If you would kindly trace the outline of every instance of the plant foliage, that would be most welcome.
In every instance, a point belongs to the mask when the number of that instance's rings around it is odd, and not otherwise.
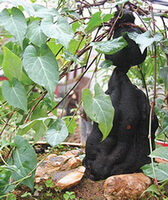
[[[167,108],[168,102],[168,95],[167,91],[168,87],[168,50],[167,46],[168,42],[164,20],[168,13],[153,13],[141,5],[141,1],[128,0],[116,1],[96,1],[86,4],[86,1],[75,1],[59,0],[51,7],[48,2],[44,0],[45,6],[38,4],[36,0],[27,1],[19,0],[0,0],[0,6],[5,4],[9,6],[0,10],[0,72],[5,80],[0,83],[0,130],[0,197],[4,196],[14,197],[10,193],[20,184],[24,184],[33,190],[34,186],[34,176],[37,165],[36,154],[33,148],[27,140],[33,140],[34,143],[42,139],[54,147],[64,141],[69,133],[74,133],[77,125],[75,115],[79,113],[81,102],[80,96],[82,99],[82,104],[87,115],[94,121],[99,124],[99,128],[102,133],[102,140],[107,137],[113,125],[114,110],[109,96],[105,95],[100,85],[108,80],[108,72],[112,70],[112,63],[103,59],[102,54],[113,54],[127,46],[127,42],[121,37],[112,39],[115,22],[113,19],[116,5],[123,8],[133,9],[135,4],[136,11],[143,22],[142,25],[147,29],[143,34],[129,33],[127,35],[138,44],[142,52],[147,46],[149,50],[146,61],[141,65],[130,70],[129,75],[132,80],[138,81],[151,92],[161,88],[162,95],[153,100],[153,96],[149,96],[151,101],[156,104],[155,110],[159,118],[160,128],[157,138],[164,140],[168,138],[168,124],[167,126],[168,114]],[[94,86],[94,95],[92,95],[92,91],[87,88],[76,95],[75,108],[72,116],[68,116],[70,104],[65,102],[74,102],[72,93],[82,84],[82,79],[87,73],[99,83]],[[154,166],[157,179],[164,181],[168,179],[167,164],[158,164]],[[167,154],[168,150],[161,148],[150,153],[151,158],[161,158],[167,160]],[[151,177],[154,178],[152,165],[148,165],[143,168],[144,172]],[[157,29],[155,15],[160,16],[163,22],[163,26]],[[75,198],[73,194],[67,193],[64,198],[69,199]],[[6,158],[3,153],[6,149],[10,149],[10,152]],[[74,78],[71,86],[68,77],[72,77],[72,72]],[[99,72],[106,74],[98,80]],[[109,12],[104,12],[103,7],[106,7]],[[85,17],[85,12],[90,13]],[[67,113],[63,116],[65,109]],[[66,86],[61,90],[62,85]],[[68,81],[63,82],[64,78]],[[154,74],[155,80],[152,79]],[[67,88],[66,92],[63,91]]]

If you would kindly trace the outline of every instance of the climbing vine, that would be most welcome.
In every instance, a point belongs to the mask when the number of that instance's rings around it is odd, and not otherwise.
[[[159,127],[157,138],[163,141],[168,140],[168,45],[166,21],[168,17],[166,12],[153,9],[153,5],[147,2],[134,0],[110,1],[106,0],[89,2],[90,1],[73,1],[59,0],[51,6],[49,1],[43,1],[43,5],[39,4],[34,0],[30,1],[16,0],[0,0],[0,4],[5,8],[0,11],[0,70],[4,80],[0,84],[0,145],[0,196],[4,196],[15,189],[20,184],[26,185],[33,190],[34,186],[34,176],[37,165],[36,153],[29,143],[29,139],[33,140],[34,144],[43,137],[47,143],[54,147],[64,141],[70,132],[74,132],[74,116],[77,114],[82,103],[78,102],[77,108],[72,116],[59,116],[59,108],[70,96],[86,74],[91,73],[91,79],[94,77],[96,81],[97,74],[101,71],[105,72],[105,76],[102,79],[101,85],[95,84],[95,94],[93,97],[89,89],[83,90],[82,96],[83,106],[85,111],[92,120],[97,122],[104,138],[107,136],[112,127],[113,117],[114,113],[110,98],[103,93],[101,87],[106,80],[106,76],[113,68],[112,63],[104,59],[103,54],[113,54],[126,46],[127,44],[123,37],[112,39],[114,26],[118,19],[113,17],[117,7],[126,8],[134,12],[136,18],[140,20],[140,26],[144,29],[144,33],[140,35],[136,34],[129,34],[129,37],[137,43],[142,51],[147,47],[148,49],[148,54],[144,63],[137,67],[133,67],[128,74],[132,80],[138,82],[140,87],[145,88],[148,96],[150,100],[152,109],[151,113],[155,110],[159,118]],[[167,164],[153,164],[155,175],[150,165],[144,166],[143,171],[149,176],[159,181],[168,181],[168,169]],[[67,78],[71,72],[76,72],[77,69],[81,70],[80,74],[74,77],[74,84],[66,92],[61,99],[56,97],[57,94],[56,89],[62,80]],[[168,147],[163,147],[150,153],[150,158],[160,158],[167,160]],[[107,108],[101,100],[102,98],[109,105]],[[112,116],[107,115],[107,111],[111,110]],[[159,188],[156,180],[157,190]],[[152,190],[157,195],[156,190]],[[105,116],[102,120],[101,116]],[[7,155],[3,153],[7,151]]]

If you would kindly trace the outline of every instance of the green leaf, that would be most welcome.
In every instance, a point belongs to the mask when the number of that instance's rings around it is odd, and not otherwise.
[[[58,16],[59,15],[58,11],[54,8],[48,8],[41,5],[35,4],[32,5],[32,6],[34,10],[34,16],[36,17],[45,18],[49,16]]]
[[[56,44],[56,39],[50,39],[49,43],[48,41],[47,44],[55,56],[56,54],[57,56],[57,54],[59,51],[63,46],[61,44],[57,43]],[[64,50],[64,49],[63,48],[63,50]]]
[[[47,131],[46,136],[46,138],[45,136],[47,142],[52,146],[55,146],[59,144],[65,140],[68,135],[68,131],[65,123],[62,119],[57,119],[49,128]]]
[[[19,57],[20,57],[20,56],[22,53],[21,46],[15,42],[13,41],[14,42],[10,41],[4,45],[6,47],[13,53]]]
[[[92,32],[94,30],[99,26],[102,24],[101,13],[103,12],[100,11],[98,12],[97,12],[94,14],[92,16],[89,22],[88,23],[86,28],[85,29],[86,33]]]
[[[20,44],[22,46],[23,39],[24,39],[27,28],[26,20],[22,12],[18,9],[14,7],[14,8],[11,9],[11,12],[10,12],[6,9],[3,10],[0,14],[0,26],[1,24],[4,28],[6,30],[15,37],[15,38]]]
[[[9,165],[14,165],[17,167],[17,171],[14,171],[12,174],[13,179],[16,181],[21,179],[29,175],[31,175],[31,176],[21,182],[23,184],[27,186],[31,189],[33,190],[34,186],[34,181],[35,171],[37,164],[37,159],[36,154],[32,146],[29,144],[27,140],[20,136],[16,136],[14,140],[14,142],[16,146],[12,153],[11,159],[9,161]],[[32,174],[29,174],[30,173]]]
[[[77,124],[74,117],[70,116],[66,116],[65,118],[64,116],[64,120],[68,129],[68,131],[70,134],[74,134],[75,132],[76,127],[77,129]]]
[[[112,17],[114,15],[110,14],[103,15],[101,11],[94,13],[88,23],[86,28],[85,29],[86,33],[89,33],[93,31],[104,22],[109,21]]]
[[[114,109],[112,105],[110,97],[106,95],[105,94],[99,85],[100,84],[96,84],[94,88],[95,92],[95,96],[93,98],[90,91],[88,90],[90,89],[84,89],[82,92],[82,96],[83,106],[86,113],[91,119],[99,124],[99,128],[103,135],[103,139],[105,139],[111,131],[113,122],[114,114]]]
[[[162,43],[161,47],[164,53],[167,54],[168,54],[168,38],[164,39],[160,42]]]
[[[139,34],[135,32],[131,32],[127,33],[130,39],[134,40],[139,46],[140,49],[142,53],[143,53],[146,48],[147,47],[151,45],[155,42],[157,42],[162,41],[160,40],[164,37],[162,35],[157,33],[153,36],[152,36],[150,31],[147,31],[147,32],[140,34]]]
[[[0,195],[4,195],[5,194],[7,189],[8,189],[9,181],[9,180],[11,176],[11,171],[7,169],[3,168],[5,167],[0,167]]]
[[[100,53],[104,53],[105,54],[110,55],[114,54],[122,49],[127,46],[127,43],[125,39],[121,36],[121,37],[111,40],[99,42],[96,42],[92,43],[92,46],[95,46],[96,50]]]
[[[5,99],[9,104],[13,106],[21,109],[25,111],[27,111],[27,100],[26,91],[24,87],[17,79],[13,79],[13,80],[9,82],[10,81],[3,81],[2,86],[2,93]]]
[[[155,149],[150,155],[150,157],[155,158],[160,158],[166,160],[168,160],[168,147],[162,147]]]
[[[69,43],[73,37],[74,35],[74,34],[71,28],[66,19],[60,16],[55,17],[51,17],[50,15],[50,17],[43,19],[41,24],[41,28],[45,35],[49,37],[49,38],[53,38],[57,39],[58,42],[67,48],[68,48]]]
[[[108,21],[113,17],[114,17],[114,14],[105,14],[103,17],[103,22],[107,22]]]
[[[3,63],[2,65],[5,76],[10,80],[14,79],[12,78],[18,78],[16,79],[20,80],[22,76],[22,62],[20,58],[7,48],[8,47],[3,46],[4,54],[4,58]]]
[[[163,163],[156,164],[156,162],[154,166],[156,176],[156,179],[159,181],[163,181],[168,180],[168,163],[165,164]],[[152,165],[150,164],[148,165],[146,165],[142,167],[142,169],[145,175],[146,175],[152,178],[155,178],[154,174],[153,173]]]
[[[55,117],[40,117],[42,118],[35,119],[25,124],[19,126],[19,128],[18,135],[22,135],[27,134],[32,128],[35,132],[35,134],[33,138],[33,140],[36,142],[37,141],[46,134],[47,129],[47,125],[46,125],[49,120],[49,123],[52,119],[52,121],[58,119]]]
[[[155,184],[153,184],[144,191],[146,192],[152,192],[158,195],[160,194]]]
[[[32,8],[32,4],[22,0],[6,0],[6,1],[11,3],[16,6],[22,6],[26,12],[30,15],[33,15],[34,11],[33,6]]]
[[[40,46],[46,42],[47,38],[47,37],[42,31],[40,25],[40,21],[36,21],[38,20],[34,21],[30,24],[29,25],[27,31],[27,36],[32,43],[40,47]]]
[[[112,61],[110,60],[105,60],[102,62],[101,63],[99,67],[102,68],[110,68],[108,67],[112,66]]]
[[[59,79],[58,65],[54,56],[50,49],[49,49],[47,45],[43,45],[39,48],[35,48],[34,46],[30,45],[25,49],[25,51],[23,57],[23,62],[25,71],[26,71],[28,76],[36,83],[44,87],[48,90],[50,97],[53,98],[54,92]]]
[[[162,78],[165,85],[165,88],[168,89],[168,67],[164,67],[160,69],[160,74],[159,74],[161,78]]]
[[[17,200],[17,198],[15,194],[11,193],[9,195],[8,193],[6,200]]]
[[[21,76],[20,82],[24,84],[25,85],[29,85],[33,84],[33,81],[27,76],[25,72],[23,72],[22,74],[22,78]]]
[[[18,134],[21,135],[26,134],[29,130],[33,128],[34,129],[36,129],[36,125],[37,126],[41,124],[38,122],[42,122],[44,124],[40,126],[44,128],[45,129],[41,132],[46,132],[46,128],[45,124],[46,120],[56,120],[57,118],[53,116],[54,117],[45,117],[36,119],[29,122],[25,124],[19,126],[19,130]]]
[[[46,131],[46,127],[43,121],[41,121],[37,120],[33,127],[34,131],[35,129],[35,134],[33,138],[33,139],[35,142],[38,141],[45,135]]]
[[[168,124],[166,127],[162,129],[160,133],[163,134],[167,134],[168,132]],[[166,119],[166,123],[167,125],[167,121]]]

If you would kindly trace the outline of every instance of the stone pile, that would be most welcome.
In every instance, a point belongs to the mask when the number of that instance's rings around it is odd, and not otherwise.
[[[85,167],[81,166],[82,163],[81,158],[84,153],[80,148],[79,150],[74,150],[68,151],[63,154],[58,156],[54,154],[49,155],[38,167],[36,171],[36,175],[35,180],[36,184],[44,184],[45,181],[51,179],[55,185],[52,187],[61,190],[69,189],[75,192],[77,199],[90,200],[119,200],[134,199],[138,199],[145,190],[151,184],[151,180],[142,173],[138,173],[121,175],[111,176],[105,180],[97,181],[96,182],[86,178],[82,176],[84,176]]]

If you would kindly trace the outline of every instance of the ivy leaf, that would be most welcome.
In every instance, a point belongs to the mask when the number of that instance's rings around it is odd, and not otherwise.
[[[114,13],[112,14],[107,14],[103,15],[103,22],[107,22],[108,21],[113,17],[114,17]]]
[[[41,127],[41,134],[39,133],[37,137],[42,137],[46,132],[46,128],[47,128],[45,123],[46,123],[47,120],[54,120],[58,119],[54,116],[52,117],[43,117],[36,119],[33,120],[25,124],[19,126],[19,130],[18,134],[21,135],[22,135],[26,134],[29,130],[33,129],[38,132],[39,132],[39,131]],[[39,129],[36,127],[41,126]]]
[[[1,24],[4,28],[6,30],[15,37],[15,38],[20,44],[22,47],[22,42],[24,38],[27,28],[26,20],[22,12],[17,8],[13,7],[10,11],[6,9],[3,10],[0,14],[0,26]]]
[[[77,129],[77,124],[74,118],[75,117],[70,116],[66,116],[65,115],[64,120],[68,129],[68,131],[70,134],[74,134],[75,132],[76,127]]]
[[[161,78],[162,78],[165,85],[165,88],[168,89],[168,67],[164,67],[160,69],[160,74],[159,74]]]
[[[68,130],[65,123],[62,119],[57,119],[49,128],[47,131],[46,136],[46,138],[45,136],[47,142],[52,146],[55,146],[59,144],[65,140],[68,135]]]
[[[93,98],[92,95],[89,89],[84,89],[82,92],[82,96],[83,106],[86,113],[92,120],[99,124],[99,128],[103,135],[103,140],[107,137],[110,132],[112,128],[113,121],[114,115],[114,109],[112,105],[110,97],[106,95],[105,94],[99,85],[100,84],[96,84],[94,88],[95,92],[95,94]]]
[[[18,80],[14,78],[13,80],[9,82],[10,81],[3,81],[2,86],[2,93],[5,99],[9,104],[13,106],[21,109],[25,111],[26,113],[27,109],[27,100],[26,91],[23,85]]]
[[[27,186],[31,189],[33,190],[34,186],[34,181],[35,171],[37,164],[37,159],[36,154],[33,148],[28,142],[27,140],[20,136],[16,136],[14,140],[14,144],[16,145],[15,149],[12,151],[12,155],[10,160],[9,161],[9,165],[14,165],[18,168],[17,169],[16,171],[13,171],[12,176],[15,181],[16,181],[25,177],[29,175],[30,172],[31,174],[31,176],[21,182],[23,184]]]
[[[161,134],[165,133],[166,135],[168,132],[168,125],[159,133]],[[166,119],[165,121],[167,121]]]
[[[32,6],[33,4],[27,2],[22,0],[5,0],[10,3],[11,3],[16,6],[22,6],[26,12],[30,15],[33,15],[34,11],[33,7]]]
[[[92,16],[88,23],[86,28],[85,29],[86,33],[92,32],[94,30],[99,26],[100,26],[102,22],[101,15],[102,12],[100,11],[98,12],[97,12],[94,14]]]
[[[164,53],[167,54],[168,54],[168,38],[162,40],[162,44],[161,47]]]
[[[153,36],[152,36],[150,31],[146,31],[145,33],[139,34],[135,32],[133,32],[127,33],[130,39],[134,40],[139,46],[139,47],[141,51],[142,54],[146,48],[147,47],[151,45],[155,42],[162,41],[160,40],[164,37],[162,35],[157,33]]]
[[[94,13],[88,23],[86,28],[85,29],[86,33],[92,32],[94,30],[104,22],[109,21],[112,17],[114,15],[110,14],[103,15],[101,11],[98,11],[100,12],[96,12],[95,15]]]
[[[5,168],[6,167],[0,167],[0,195],[4,195],[6,192],[6,190],[8,190],[10,178],[11,176],[11,171],[10,170]]]
[[[38,20],[34,21],[30,24],[29,25],[27,31],[27,36],[30,41],[31,42],[36,45],[40,47],[40,46],[46,42],[47,38],[47,37],[42,31],[40,25],[40,21],[36,21]]]
[[[157,164],[155,163],[154,165],[156,177],[157,180],[160,181],[164,181],[168,179],[168,163],[161,163]],[[152,165],[150,164],[143,166],[142,169],[145,175],[146,175],[152,178],[155,178],[154,174],[153,173]]]
[[[4,54],[3,64],[2,65],[5,76],[10,80],[14,79],[12,78],[17,78],[19,81],[21,78],[23,73],[22,72],[22,62],[20,58],[6,47],[7,46],[3,46]]]
[[[150,155],[150,157],[155,158],[160,158],[166,160],[168,160],[168,147],[162,147],[155,149]]]
[[[60,16],[54,17],[50,16],[50,17],[43,19],[41,24],[41,28],[45,35],[49,37],[49,38],[53,38],[57,39],[58,42],[67,48],[68,48],[69,43],[73,37],[74,35],[74,34],[71,28],[66,19]]]
[[[95,46],[95,48],[99,53],[103,53],[109,55],[110,55],[114,54],[122,49],[127,46],[127,43],[125,39],[121,36],[121,37],[111,40],[99,42],[96,42],[92,43],[92,46]]]
[[[99,67],[102,68],[110,68],[108,67],[112,66],[112,61],[110,60],[105,60],[102,62],[101,63]]]
[[[34,10],[34,16],[36,17],[45,18],[49,16],[49,15],[54,16],[55,16],[59,15],[58,11],[56,9],[52,8],[48,8],[41,5],[35,4],[32,5],[32,6]]]
[[[54,56],[54,55],[48,47],[47,45],[43,45],[39,48],[35,48],[34,46],[30,45],[25,49],[25,51],[23,57],[23,62],[25,71],[26,71],[28,76],[36,83],[44,87],[48,90],[50,97],[53,98],[54,92],[59,79],[58,65]]]

